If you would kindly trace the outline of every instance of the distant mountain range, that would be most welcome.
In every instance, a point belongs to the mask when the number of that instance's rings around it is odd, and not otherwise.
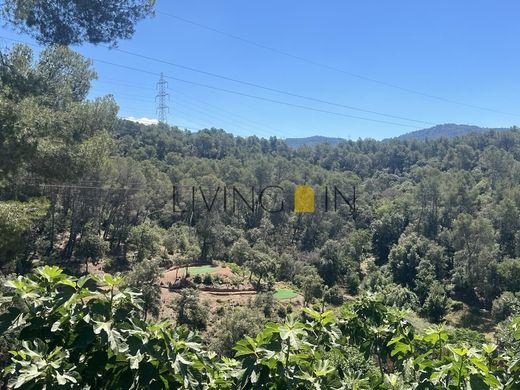
[[[471,133],[480,133],[490,131],[490,130],[501,131],[509,130],[509,128],[485,128],[472,125],[450,124],[443,124],[432,127],[403,134],[395,138],[401,140],[420,140],[444,138],[448,138],[465,135]]]
[[[301,146],[314,146],[320,144],[332,144],[334,145],[346,140],[341,138],[337,138],[321,136],[309,136],[311,137],[297,138],[288,138],[284,139],[285,143],[292,148],[297,148]]]
[[[503,131],[511,129],[509,128],[487,128],[471,125],[455,124],[450,123],[446,124],[442,124],[429,128],[406,133],[392,139],[405,140],[420,140],[444,138],[448,138],[465,135],[471,133],[480,133],[493,130],[496,131]],[[284,140],[290,148],[297,148],[303,146],[314,146],[320,144],[328,144],[335,145],[346,140],[342,138],[338,138],[322,136],[309,136],[311,137],[295,138],[287,138]]]

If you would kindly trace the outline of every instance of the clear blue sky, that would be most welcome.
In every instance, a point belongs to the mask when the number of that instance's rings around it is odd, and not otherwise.
[[[266,0],[260,1],[158,0],[157,9],[285,52],[369,78],[463,103],[506,112],[502,113],[473,108],[415,94],[314,65],[245,43],[158,13],[156,17],[139,23],[134,38],[119,43],[121,49],[237,79],[341,104],[431,123],[461,123],[492,127],[506,127],[520,123],[520,4],[517,0],[489,1],[473,0],[459,1],[447,0],[424,2],[415,0],[373,1],[330,0],[326,1]],[[170,106],[169,123],[196,128],[216,126],[240,135],[299,137],[318,134],[346,138],[371,137],[379,140],[431,125],[364,113],[284,95],[158,63],[101,47],[86,45],[77,49],[84,55],[95,58],[239,92],[340,113],[399,123],[387,124],[300,109],[169,80]],[[121,107],[120,116],[156,118],[154,98],[157,76],[120,68],[94,61],[100,79],[94,83],[91,97],[112,93]],[[32,41],[3,28],[0,35]]]

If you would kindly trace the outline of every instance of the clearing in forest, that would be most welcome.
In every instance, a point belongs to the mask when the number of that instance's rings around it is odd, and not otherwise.
[[[275,299],[280,300],[291,299],[297,297],[298,295],[296,292],[291,289],[284,288],[282,289],[277,289],[273,295]]]
[[[206,266],[197,266],[189,267],[188,269],[188,273],[192,275],[200,274],[213,273],[217,271],[217,267],[209,265],[204,265]]]

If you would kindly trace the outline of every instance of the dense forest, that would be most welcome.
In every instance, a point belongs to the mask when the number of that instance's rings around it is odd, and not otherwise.
[[[43,264],[57,264],[77,276],[88,273],[90,264],[109,273],[121,272],[126,275],[125,286],[141,293],[141,319],[152,319],[161,313],[159,275],[172,267],[197,264],[232,263],[259,293],[253,302],[240,309],[225,306],[210,311],[196,294],[196,281],[175,281],[179,294],[171,320],[207,332],[208,348],[232,357],[229,342],[260,331],[260,327],[241,324],[283,321],[292,310],[273,300],[271,292],[281,281],[302,295],[303,305],[318,310],[339,307],[347,300],[377,299],[387,306],[410,311],[416,321],[450,322],[455,336],[470,342],[484,338],[460,327],[470,327],[494,337],[495,325],[507,326],[520,307],[520,216],[520,133],[517,129],[431,141],[386,141],[362,140],[290,149],[282,140],[236,137],[219,129],[206,129],[193,133],[163,124],[148,126],[118,119],[116,102],[109,96],[92,101],[84,100],[95,73],[89,62],[65,47],[49,47],[35,61],[29,48],[18,44],[2,55],[1,80],[2,149],[1,256],[3,274],[26,274]],[[260,188],[276,184],[291,194],[299,183],[319,187],[356,188],[356,213],[343,202],[335,212],[295,213],[271,213],[260,207],[230,211],[198,207],[185,214],[172,211],[172,188],[197,186],[214,193],[217,187]],[[395,370],[398,361],[382,363],[376,382]],[[8,300],[28,316],[51,306],[34,301],[39,310],[27,312],[15,300]],[[16,378],[26,367],[15,359],[8,371]],[[28,290],[12,281],[33,300],[33,289],[44,288],[30,281]],[[49,305],[63,305],[58,296],[71,293],[57,289]],[[75,305],[47,314],[68,316],[67,310],[87,310]],[[12,321],[15,311],[7,311],[5,317]],[[237,311],[235,322],[224,322]],[[27,361],[31,344],[24,344]],[[218,329],[208,325],[220,320]],[[25,319],[14,328],[27,326]]]
[[[12,24],[49,45],[36,56],[28,45],[16,44],[0,52],[0,383],[3,388],[204,389],[520,389],[520,128],[429,140],[352,140],[292,148],[280,138],[239,137],[217,128],[188,131],[165,124],[145,125],[119,118],[117,101],[110,95],[87,100],[96,72],[90,61],[64,45],[86,42],[112,44],[133,34],[133,23],[152,11],[147,1],[109,2],[126,16],[110,23],[114,10],[96,7],[86,20],[80,2],[72,12],[62,2],[46,1],[48,8],[8,0],[2,11]],[[299,185],[316,191],[316,211],[294,212]]]

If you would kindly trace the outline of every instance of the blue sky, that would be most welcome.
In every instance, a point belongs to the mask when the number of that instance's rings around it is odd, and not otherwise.
[[[119,42],[120,49],[212,73],[317,99],[414,120],[397,119],[289,96],[198,73],[101,47],[85,45],[76,49],[92,59],[100,79],[93,84],[91,97],[112,93],[119,104],[121,117],[156,118],[155,89],[159,74],[269,99],[312,108],[316,111],[261,100],[169,79],[170,106],[169,123],[196,129],[215,126],[240,135],[277,136],[282,138],[322,135],[355,139],[369,137],[381,139],[437,124],[451,122],[492,127],[507,127],[520,123],[520,24],[518,20],[520,4],[517,0],[490,1],[356,1],[334,0],[321,1],[269,0],[258,1],[158,0],[156,17],[140,22],[132,40]],[[171,14],[343,71],[339,72],[270,51],[167,16],[162,12]],[[0,30],[2,36],[34,42],[5,28]],[[98,59],[144,70],[139,72],[96,61]],[[351,73],[397,86],[401,89],[353,76]],[[443,98],[437,99],[402,90],[408,89]],[[364,117],[371,120],[356,119],[348,116]]]

